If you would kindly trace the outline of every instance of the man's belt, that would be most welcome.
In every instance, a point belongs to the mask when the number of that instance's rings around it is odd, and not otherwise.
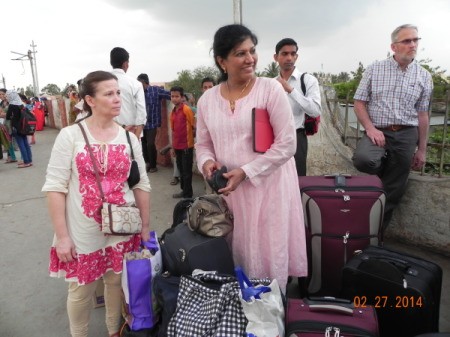
[[[407,128],[411,128],[415,126],[405,125],[391,125],[384,127],[380,127],[379,129],[383,130],[394,131],[394,132]]]

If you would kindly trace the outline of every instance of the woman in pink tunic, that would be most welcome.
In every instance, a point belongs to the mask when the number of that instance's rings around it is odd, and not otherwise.
[[[234,230],[232,240],[232,248],[235,264],[242,266],[250,277],[265,277],[276,278],[284,292],[288,276],[307,276],[307,264],[303,213],[295,165],[293,155],[296,149],[296,136],[291,109],[285,93],[280,84],[274,79],[254,77],[257,60],[255,48],[258,39],[252,32],[242,25],[230,25],[220,28],[215,34],[213,48],[215,62],[222,75],[221,84],[205,92],[198,102],[197,136],[196,153],[198,166],[204,176],[209,178],[214,171],[225,165],[229,172],[223,175],[229,179],[227,186],[219,191],[223,193],[228,204],[234,215]],[[252,142],[252,108],[262,108],[268,111],[275,138],[274,143],[264,154],[254,152]]]

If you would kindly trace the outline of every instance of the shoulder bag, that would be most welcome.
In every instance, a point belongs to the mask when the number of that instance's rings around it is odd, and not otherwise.
[[[224,199],[220,195],[214,194],[209,194],[195,198],[192,204],[188,209],[188,216],[187,223],[190,229],[206,236],[217,237],[225,236],[233,230],[233,217]]]
[[[86,143],[90,157],[92,162],[97,184],[98,186],[103,204],[101,210],[101,216],[102,220],[101,227],[101,231],[106,234],[115,235],[131,235],[140,233],[142,229],[142,222],[139,209],[137,208],[135,204],[127,205],[120,205],[112,204],[107,202],[102,188],[96,162],[89,142],[85,131],[81,123],[78,123]]]

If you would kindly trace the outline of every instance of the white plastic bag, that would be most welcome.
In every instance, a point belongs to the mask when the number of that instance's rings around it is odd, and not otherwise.
[[[239,267],[237,267],[236,272],[241,289],[240,295],[244,313],[248,321],[246,329],[247,336],[262,337],[284,337],[285,330],[284,323],[285,312],[280,289],[276,278],[267,286],[253,286]]]

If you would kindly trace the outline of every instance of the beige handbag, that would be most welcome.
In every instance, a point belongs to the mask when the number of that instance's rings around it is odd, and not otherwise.
[[[188,209],[188,220],[187,222],[190,229],[207,236],[216,237],[225,236],[233,230],[233,217],[224,199],[220,195],[214,194],[209,194],[195,198],[193,204]]]
[[[102,218],[102,222],[101,231],[108,234],[115,235],[127,235],[140,233],[142,229],[142,222],[139,209],[133,204],[131,205],[126,205],[122,206],[108,203],[104,202],[101,212]]]
[[[98,186],[103,204],[101,211],[102,222],[101,227],[101,231],[106,234],[115,235],[129,235],[141,233],[142,227],[142,221],[139,210],[135,204],[127,205],[119,205],[107,203],[104,194],[101,184],[96,161],[93,155],[92,150],[84,129],[82,125],[78,123],[86,143],[92,162],[97,184]]]

